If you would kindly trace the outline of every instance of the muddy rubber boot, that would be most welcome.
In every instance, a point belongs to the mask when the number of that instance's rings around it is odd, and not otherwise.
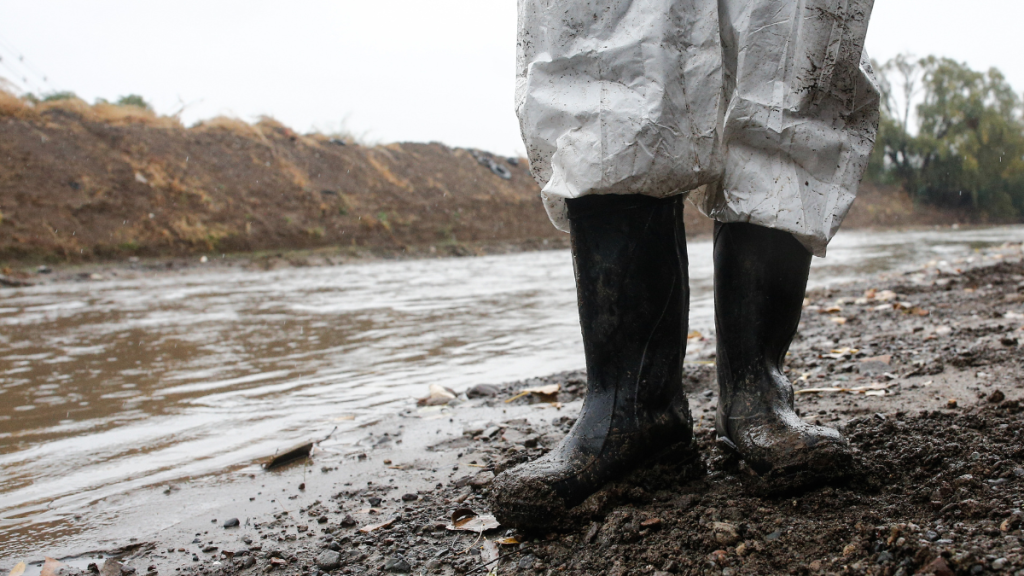
[[[637,195],[612,196],[606,195],[568,200],[568,207],[580,319],[587,369],[587,391],[579,418],[562,442],[545,456],[500,474],[491,485],[491,510],[502,525],[524,529],[543,529],[557,527],[569,518],[569,511],[606,484],[659,457],[685,458],[694,454],[692,421],[682,386],[682,364],[686,339],[689,293],[681,197],[658,199]]]
[[[754,471],[803,483],[844,475],[852,458],[846,441],[835,429],[806,423],[795,413],[793,387],[782,371],[783,361],[799,323],[812,254],[788,233],[746,223],[716,224],[714,237],[715,311],[717,334],[717,367],[720,395],[716,418],[716,426],[720,442],[735,450]]]

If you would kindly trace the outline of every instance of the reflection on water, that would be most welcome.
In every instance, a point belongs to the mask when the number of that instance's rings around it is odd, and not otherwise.
[[[570,254],[553,251],[477,258],[388,262],[272,271],[217,270],[155,275],[136,279],[60,284],[0,291],[0,537],[6,552],[34,552],[44,542],[75,530],[63,523],[86,503],[139,486],[220,471],[274,452],[278,447],[341,427],[342,433],[379,411],[422,394],[434,381],[458,390],[479,382],[501,382],[582,367],[582,349],[576,314]],[[964,256],[972,249],[1024,238],[1020,227],[981,230],[898,233],[842,232],[832,244],[828,259],[815,259],[811,285],[855,278],[932,259]],[[694,242],[689,246],[692,295],[691,327],[707,332],[712,329],[710,242]]]

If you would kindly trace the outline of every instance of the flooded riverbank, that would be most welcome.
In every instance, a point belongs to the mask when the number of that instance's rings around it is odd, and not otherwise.
[[[220,472],[246,469],[253,461],[297,441],[325,435],[336,426],[339,447],[358,435],[360,427],[407,404],[437,382],[459,391],[477,383],[500,383],[583,367],[570,255],[564,250],[474,258],[393,261],[265,271],[220,269],[144,274],[133,278],[54,283],[27,288],[0,290],[0,530],[5,554],[32,553],[58,541],[63,546],[100,520],[77,516],[90,503],[144,487],[200,477],[216,485]],[[1024,228],[995,229],[840,233],[825,260],[814,259],[812,287],[903,269],[929,261],[977,258],[973,250],[1024,239]],[[710,241],[689,244],[692,298],[691,329],[712,332]],[[706,360],[710,350],[693,346],[687,357]]]

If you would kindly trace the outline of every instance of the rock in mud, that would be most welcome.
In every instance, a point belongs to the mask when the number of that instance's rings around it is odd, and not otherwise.
[[[223,527],[226,528],[238,527],[240,524],[239,518],[231,518],[223,523]]]
[[[391,573],[406,574],[412,571],[411,565],[403,558],[399,556],[389,557],[385,562],[384,568],[385,572]]]
[[[480,384],[472,387],[465,393],[468,399],[480,398],[492,398],[498,396],[499,390],[496,386],[484,384]]]
[[[737,527],[733,524],[724,522],[714,522],[712,525],[712,531],[716,542],[724,546],[731,546],[735,544],[739,541],[739,535]]]
[[[332,550],[325,550],[316,557],[316,564],[321,570],[330,571],[339,568],[341,564],[341,555],[339,552]]]

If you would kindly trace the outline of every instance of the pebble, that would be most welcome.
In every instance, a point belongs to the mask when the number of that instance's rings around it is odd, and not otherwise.
[[[527,554],[520,559],[517,565],[519,569],[524,570],[528,570],[532,568],[536,558],[533,554]]]
[[[389,557],[385,562],[384,568],[385,572],[394,573],[408,573],[412,571],[412,566],[403,558],[399,556]]]
[[[1007,558],[1003,557],[997,559],[992,562],[991,566],[993,570],[1002,570],[1006,566],[1007,562]]]
[[[782,534],[781,530],[775,530],[764,537],[765,542],[770,542],[775,540],[779,538]]]
[[[499,392],[500,392],[498,388],[492,385],[484,384],[480,384],[470,388],[466,393],[467,398],[473,399],[474,398],[492,398],[498,396]]]
[[[336,569],[341,566],[341,556],[340,552],[332,550],[325,550],[316,557],[316,565],[322,570],[328,571]]]
[[[346,515],[340,522],[341,526],[348,527],[355,526],[357,523],[354,518],[350,515]]]
[[[736,526],[730,523],[722,522],[712,522],[712,529],[716,542],[724,546],[731,546],[739,541],[739,535]]]
[[[223,523],[223,527],[226,528],[238,527],[240,524],[239,518],[230,518]]]
[[[404,494],[401,498],[404,502],[405,501],[409,502],[418,500],[418,495],[409,493],[408,494]]]

